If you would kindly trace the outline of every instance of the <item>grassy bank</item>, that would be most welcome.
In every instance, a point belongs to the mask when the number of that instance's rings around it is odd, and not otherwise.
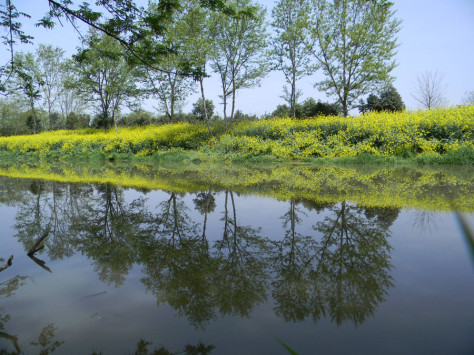
[[[114,159],[119,156],[133,159],[138,157],[155,156],[159,159],[164,157],[208,161],[257,161],[290,160],[311,161],[322,158],[361,163],[408,161],[422,163],[474,164],[474,144],[473,140],[474,116],[474,106],[425,111],[392,113],[371,113],[356,117],[319,117],[303,120],[294,120],[287,118],[243,122],[235,125],[231,132],[225,132],[223,125],[218,124],[213,127],[214,137],[209,137],[206,126],[185,123],[131,128],[121,128],[118,132],[97,130],[56,131],[27,136],[0,137],[0,153],[21,156],[30,154],[42,157],[59,158],[93,156],[99,155],[106,159]]]

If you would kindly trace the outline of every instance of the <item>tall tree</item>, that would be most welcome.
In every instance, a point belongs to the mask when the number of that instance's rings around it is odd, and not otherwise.
[[[85,49],[81,49],[74,57],[76,62],[76,79],[74,86],[78,91],[86,95],[89,101],[93,102],[105,128],[112,122],[117,132],[117,117],[121,107],[138,95],[138,90],[136,84],[134,68],[127,61],[126,55],[118,43],[111,38],[100,34],[95,31],[92,31],[85,39]]]
[[[183,20],[180,24],[181,28],[180,32],[184,40],[183,44],[184,50],[182,64],[185,67],[190,65],[196,69],[192,79],[199,83],[203,112],[203,116],[208,128],[209,133],[212,137],[212,130],[209,121],[212,115],[210,108],[206,105],[208,101],[206,99],[204,87],[204,80],[208,75],[206,69],[208,63],[214,55],[214,49],[212,43],[213,39],[210,32],[211,14],[204,11],[195,1],[190,0],[188,4],[188,8]]]
[[[423,107],[429,110],[432,108],[436,108],[444,105],[448,102],[444,96],[444,93],[446,86],[443,79],[443,75],[436,70],[435,72],[427,71],[421,74],[417,75],[417,78],[415,82],[415,92],[413,96]]]
[[[310,67],[310,52],[305,44],[306,29],[309,25],[310,15],[310,6],[308,0],[280,0],[272,10],[272,21],[271,25],[275,32],[275,36],[271,40],[269,51],[274,69],[280,70],[284,75],[286,81],[290,87],[284,86],[284,98],[289,104],[292,118],[295,118],[297,98],[301,95],[301,91],[297,90],[296,85],[297,81],[311,72]]]
[[[14,78],[13,82],[10,82],[10,90],[20,94],[20,95],[27,103],[29,107],[32,121],[33,134],[36,134],[39,128],[38,123],[37,107],[41,98],[41,88],[44,83],[42,76],[33,54],[31,53],[16,52],[14,58],[15,61]]]
[[[71,58],[61,63],[60,71],[61,75],[60,90],[58,94],[58,104],[62,117],[63,122],[66,122],[67,118],[72,114],[83,114],[87,106],[86,100],[87,94],[75,86],[74,84],[76,80],[76,69],[74,65],[74,61]]]
[[[212,66],[215,72],[220,76],[224,109],[224,118],[227,130],[231,127],[235,109],[236,94],[239,89],[252,87],[259,84],[262,77],[266,75],[267,71],[267,66],[263,59],[267,38],[265,22],[265,9],[249,0],[237,0],[234,4],[238,11],[243,11],[248,8],[253,7],[255,10],[253,16],[228,17],[222,14],[218,14],[214,17],[212,27],[212,34],[215,56],[213,60]],[[231,111],[229,122],[227,122],[227,98],[231,96]]]
[[[389,75],[396,65],[393,59],[398,45],[396,35],[400,28],[401,21],[394,18],[395,12],[392,8],[393,3],[386,0],[373,1],[361,0],[313,0],[312,24],[309,28],[311,41],[308,43],[317,64],[325,76],[325,79],[315,84],[319,89],[326,92],[327,96],[335,96],[342,107],[343,115],[347,116],[350,109],[355,108],[360,97],[372,91],[382,84],[390,83],[393,78]]]
[[[61,48],[48,45],[40,44],[36,52],[36,60],[40,70],[42,79],[44,84],[41,86],[41,90],[45,106],[48,113],[48,128],[53,129],[52,114],[55,106],[58,100],[61,89],[61,63],[63,58],[64,52]]]
[[[164,54],[159,63],[160,71],[153,67],[144,67],[143,77],[147,92],[158,99],[159,109],[165,113],[170,122],[174,120],[175,112],[182,107],[188,94],[193,90],[193,82],[192,78],[181,74],[181,64],[187,48],[186,43],[186,26],[193,26],[196,24],[187,23],[187,17],[192,1],[186,1],[181,12],[175,14],[174,18],[170,19],[167,31],[161,39],[156,39],[156,44],[170,47],[173,52]],[[154,8],[159,5],[151,3],[150,7]]]

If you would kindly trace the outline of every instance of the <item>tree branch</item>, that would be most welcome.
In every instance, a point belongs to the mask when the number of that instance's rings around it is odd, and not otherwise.
[[[12,265],[13,255],[11,255],[8,260],[7,263],[0,267],[0,272],[3,271]]]

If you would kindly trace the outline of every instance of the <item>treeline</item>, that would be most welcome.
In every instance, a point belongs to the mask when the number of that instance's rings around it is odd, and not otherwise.
[[[139,31],[133,47],[106,34],[107,30],[90,30],[82,39],[82,47],[70,58],[66,58],[63,49],[41,44],[35,52],[15,53],[11,65],[10,78],[2,89],[7,95],[0,103],[0,135],[35,133],[46,130],[92,127],[104,128],[165,122],[205,122],[212,136],[210,121],[223,118],[226,129],[230,129],[235,120],[257,119],[237,110],[237,94],[241,89],[255,87],[271,71],[281,71],[284,75],[283,98],[287,104],[278,106],[271,115],[301,118],[323,115],[348,115],[349,110],[399,110],[405,108],[400,97],[390,84],[394,79],[389,75],[395,65],[392,59],[397,45],[396,35],[400,27],[400,21],[395,18],[391,3],[387,1],[368,2],[363,0],[339,1],[279,0],[271,12],[270,28],[266,28],[266,9],[252,0],[240,0],[225,2],[230,7],[212,12],[196,0],[184,0],[164,18],[160,2],[150,2],[144,18],[155,31]],[[321,71],[325,78],[314,85],[336,100],[332,102],[316,102],[313,98],[299,103],[302,92],[297,87],[297,81],[316,72]],[[220,79],[222,113],[218,116],[213,102],[206,97],[206,82],[211,74]],[[195,103],[191,113],[183,113],[182,108],[187,98],[194,92],[200,92],[200,99]],[[378,98],[390,91],[398,95],[396,106],[383,106]],[[141,110],[141,103],[146,99],[153,99],[158,115]],[[362,99],[371,93],[366,103]]]

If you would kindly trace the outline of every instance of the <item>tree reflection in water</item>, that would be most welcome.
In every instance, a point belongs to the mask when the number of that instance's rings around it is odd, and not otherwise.
[[[328,314],[339,326],[343,321],[350,320],[356,325],[364,322],[369,316],[373,315],[379,303],[383,301],[389,288],[393,286],[390,272],[390,252],[391,248],[388,242],[389,233],[388,229],[398,215],[399,209],[377,209],[363,208],[343,202],[330,208],[331,214],[315,224],[314,229],[321,233],[321,238],[309,262],[313,267],[311,271],[311,279],[315,288],[313,304],[324,305],[324,309],[313,312],[313,317],[317,320],[320,314]]]
[[[187,213],[188,209],[181,196],[172,192],[169,199],[160,204],[160,211],[153,220],[153,234],[146,252],[146,258],[142,260],[144,267],[144,272],[147,276],[142,279],[148,290],[156,295],[158,304],[166,302],[181,314],[185,315],[193,325],[198,326],[203,324],[214,318],[214,292],[213,281],[217,268],[215,260],[210,255],[207,239],[199,236],[199,225],[192,220]]]
[[[218,270],[215,281],[217,289],[216,301],[219,306],[220,313],[224,315],[230,314],[244,316],[248,316],[253,308],[266,300],[267,278],[268,280],[267,264],[268,240],[259,235],[260,230],[238,224],[233,192],[226,189],[225,194],[224,215],[222,219],[224,226],[223,237],[215,242],[214,249],[214,254],[218,264]],[[229,199],[230,201],[231,213],[229,209]]]
[[[0,339],[6,340],[6,343],[0,342],[2,349],[0,349],[0,354],[7,355],[19,354],[23,353],[19,344],[19,336],[9,334],[8,332],[4,332],[6,325],[11,319],[10,315],[5,313],[5,309],[0,307]],[[65,342],[56,340],[54,334],[57,329],[52,323],[43,328],[38,337],[38,342],[31,342],[32,345],[40,348],[35,352],[42,355],[46,355],[52,353]],[[25,284],[24,280],[28,277],[18,276],[0,284],[0,296],[11,297],[19,288]],[[7,344],[11,344],[15,351],[9,351]]]
[[[287,321],[299,321],[310,315],[316,323],[322,316],[328,316],[339,325],[348,319],[358,326],[374,313],[378,304],[383,301],[388,289],[392,286],[392,279],[389,274],[390,268],[390,246],[387,240],[389,233],[388,229],[398,215],[399,209],[364,209],[344,202],[329,207],[325,218],[314,225],[317,236],[303,236],[295,230],[301,220],[298,215],[297,202],[291,199],[288,212],[283,216],[283,226],[286,230],[283,240],[277,244],[274,260],[276,275],[272,283],[273,289],[273,296],[276,302],[275,313]]]
[[[272,259],[275,276],[272,282],[272,295],[276,302],[275,311],[276,315],[281,317],[287,321],[296,321],[303,320],[312,311],[311,296],[308,262],[310,258],[311,252],[316,247],[316,242],[312,236],[305,236],[297,231],[297,225],[301,223],[301,219],[297,214],[302,212],[297,208],[297,201],[293,199],[289,201],[288,211],[281,217],[285,231],[284,238],[279,242],[274,242],[275,247],[272,252]]]
[[[142,339],[141,338],[137,344],[137,348],[133,354],[136,355],[172,355],[176,354],[197,355],[206,355],[211,354],[215,347],[214,345],[206,345],[201,342],[196,345],[187,344],[184,348],[184,350],[179,352],[172,352],[165,347],[161,347],[157,349],[153,350],[149,350],[148,347],[153,344]]]
[[[46,240],[43,252],[51,259],[69,257],[78,251],[93,260],[94,269],[104,283],[116,286],[122,285],[133,264],[142,264],[144,276],[141,281],[156,298],[158,304],[167,303],[198,328],[219,316],[230,315],[248,316],[256,306],[266,301],[268,293],[274,297],[276,315],[287,321],[300,321],[310,316],[316,321],[327,316],[338,324],[348,320],[358,325],[373,314],[391,286],[389,228],[398,215],[399,209],[383,208],[363,208],[344,202],[337,204],[323,204],[313,201],[290,199],[288,203],[288,210],[281,218],[284,232],[282,241],[262,237],[260,227],[247,226],[239,224],[234,192],[227,190],[223,191],[224,205],[219,208],[212,188],[196,193],[193,199],[194,207],[203,217],[202,222],[193,219],[183,194],[172,192],[154,208],[149,206],[144,196],[126,201],[123,188],[108,184],[95,186],[40,182],[30,183],[30,193],[18,200],[17,237],[28,251],[35,239],[47,226],[51,226],[51,236]],[[222,236],[215,236],[217,228],[208,229],[209,214],[215,212],[222,213]],[[310,221],[320,215],[311,229],[301,232],[302,220]],[[19,196],[22,194],[6,193],[1,196]],[[209,229],[212,233],[212,246],[208,239]]]
[[[149,217],[149,212],[145,207],[143,198],[136,199],[129,203],[125,202],[122,188],[107,184],[98,186],[97,192],[91,191],[89,197],[81,209],[82,212],[72,219],[70,231],[72,235],[72,243],[75,249],[93,260],[95,270],[103,282],[117,286],[122,285],[133,263],[140,261],[137,253],[141,239],[141,223],[146,223]]]

